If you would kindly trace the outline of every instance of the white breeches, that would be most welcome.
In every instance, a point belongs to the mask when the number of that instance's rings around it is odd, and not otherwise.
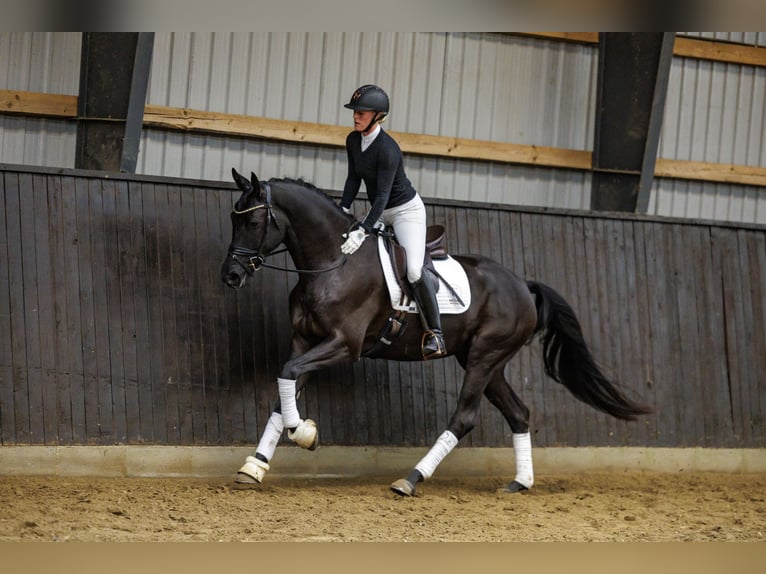
[[[418,194],[412,200],[402,205],[384,210],[381,216],[380,221],[393,227],[395,235],[401,246],[405,249],[407,256],[407,278],[411,283],[420,280],[425,252],[426,226],[426,211],[422,200]]]

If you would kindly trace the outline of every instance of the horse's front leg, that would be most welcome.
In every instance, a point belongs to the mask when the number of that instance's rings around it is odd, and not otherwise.
[[[239,469],[237,481],[243,483],[262,482],[271,461],[284,428],[288,428],[288,437],[304,448],[314,450],[318,444],[318,433],[315,422],[310,419],[302,420],[297,407],[296,396],[304,384],[308,373],[326,367],[348,360],[350,353],[342,338],[336,333],[318,345],[311,347],[302,339],[296,337],[293,341],[293,349],[291,357],[283,367],[277,380],[280,398],[274,411],[271,415],[259,442],[254,456],[248,456],[243,466]]]
[[[304,448],[312,450],[318,445],[318,433],[315,422],[310,419],[301,419],[296,400],[297,391],[296,386],[298,379],[314,371],[331,366],[350,359],[350,354],[344,338],[336,333],[321,343],[311,348],[307,352],[293,357],[285,363],[277,380],[278,384],[283,424],[288,431],[288,438]]]

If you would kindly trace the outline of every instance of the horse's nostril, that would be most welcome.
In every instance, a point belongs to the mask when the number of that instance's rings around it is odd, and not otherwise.
[[[239,287],[242,281],[240,275],[235,272],[230,272],[224,276],[224,281],[228,286],[233,287]]]

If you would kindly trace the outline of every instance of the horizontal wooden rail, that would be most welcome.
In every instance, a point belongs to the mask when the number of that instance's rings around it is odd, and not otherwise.
[[[146,105],[143,124],[157,128],[261,138],[279,141],[343,147],[349,127],[306,122],[265,118],[161,106]],[[390,132],[397,140],[405,153],[457,159],[467,159],[581,170],[590,170],[592,166],[592,155],[590,151],[548,147],[398,132]],[[657,159],[654,175],[660,177],[759,186],[766,187],[766,168],[762,167],[665,159]],[[0,90],[0,113],[76,119],[77,96],[56,95]]]
[[[674,56],[761,67],[766,67],[766,47],[752,46],[741,44],[680,36],[676,36],[674,46]],[[599,33],[595,32],[526,32],[513,34],[517,35],[590,44],[597,44],[599,39]]]

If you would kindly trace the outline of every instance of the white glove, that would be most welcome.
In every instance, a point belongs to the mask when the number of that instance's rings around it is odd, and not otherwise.
[[[358,228],[347,234],[347,238],[341,247],[341,253],[348,255],[353,254],[361,245],[368,234],[362,228]]]
[[[352,212],[350,208],[342,207],[342,210],[347,214],[351,214]]]

